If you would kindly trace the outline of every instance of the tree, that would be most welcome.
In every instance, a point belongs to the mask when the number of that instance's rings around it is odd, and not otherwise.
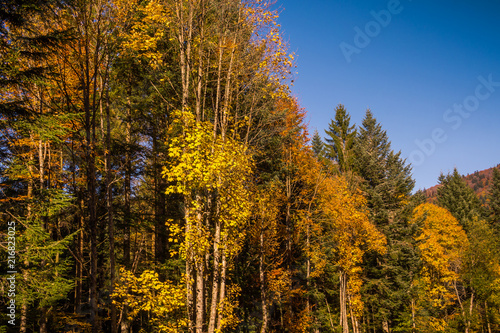
[[[412,223],[422,224],[421,234],[416,237],[423,261],[423,266],[416,283],[421,290],[416,301],[414,312],[416,312],[414,326],[418,331],[427,332],[438,332],[446,330],[453,317],[453,312],[449,310],[454,308],[455,303],[461,301],[457,291],[462,282],[461,277],[463,270],[463,262],[464,256],[469,246],[467,235],[457,220],[450,212],[445,209],[425,202],[414,209]]]
[[[351,170],[353,165],[354,157],[353,149],[357,133],[355,129],[355,125],[350,125],[350,116],[347,112],[342,104],[339,104],[335,110],[335,118],[330,121],[329,130],[324,130],[328,137],[326,140],[327,144],[325,146],[327,156],[331,159],[338,163],[341,172],[345,172]]]
[[[402,295],[400,290],[408,290],[415,268],[416,256],[412,239],[413,229],[408,225],[409,213],[407,208],[414,184],[411,174],[411,168],[401,157],[401,152],[393,152],[386,132],[374,117],[371,111],[367,109],[362,125],[359,129],[354,148],[355,154],[354,169],[361,178],[360,186],[365,195],[370,213],[370,218],[387,239],[387,254],[383,256],[376,253],[367,254],[365,265],[366,282],[363,288],[363,292],[367,303],[365,315],[373,321],[368,325],[381,328],[385,332],[390,331],[392,325],[396,326],[408,312],[410,300],[408,295]]]
[[[474,218],[478,218],[482,216],[482,212],[481,203],[474,191],[469,187],[455,168],[452,174],[445,175],[441,174],[439,177],[439,186],[437,192],[437,201],[438,205],[447,209],[455,216],[466,230]]]
[[[459,285],[456,291],[460,310],[462,314],[462,325],[465,326],[466,331],[473,331],[482,328],[487,328],[489,332],[498,322],[492,314],[491,309],[496,306],[496,299],[498,299],[500,276],[500,249],[496,235],[492,227],[487,221],[475,219],[470,222],[468,230],[468,235],[470,246],[466,249],[463,262],[464,270],[462,275],[463,285]]]
[[[213,137],[210,123],[202,122],[197,123],[190,113],[182,112],[177,115],[178,119],[172,126],[172,135],[178,131],[182,133],[180,137],[174,137],[170,145],[169,156],[173,159],[164,170],[164,175],[171,184],[167,191],[183,194],[184,200],[185,230],[182,245],[183,257],[186,261],[186,281],[188,313],[193,313],[190,326],[195,327],[196,332],[203,332],[207,318],[209,332],[237,324],[231,314],[234,306],[227,279],[228,270],[232,267],[234,259],[241,249],[245,236],[245,229],[250,213],[250,190],[248,186],[249,178],[252,168],[251,161],[244,146],[236,140],[219,136]],[[213,272],[212,280],[208,288],[204,285],[209,273],[207,269]],[[205,261],[208,255],[213,258],[213,267],[207,267]],[[210,309],[205,309],[206,300],[210,298]],[[209,291],[205,294],[206,287]]]
[[[364,199],[360,192],[350,193],[346,180],[341,179],[326,179],[320,195],[321,205],[325,217],[322,246],[328,245],[334,248],[336,266],[338,267],[340,280],[340,323],[344,332],[349,333],[348,314],[347,309],[349,309],[353,329],[355,333],[360,332],[359,325],[359,319],[363,312],[363,302],[361,294],[362,278],[362,267],[363,257],[366,252],[375,252],[381,254],[385,253],[386,239],[369,220]]]
[[[118,305],[119,310],[125,305],[131,309],[129,316],[134,319],[140,312],[144,312],[148,313],[149,323],[148,321],[147,326],[156,332],[178,332],[187,328],[187,322],[184,314],[185,306],[185,285],[181,284],[177,285],[170,281],[160,281],[157,272],[146,270],[137,278],[133,273],[123,268],[120,270],[121,277],[112,296],[114,303]]]
[[[492,182],[489,189],[488,198],[488,202],[489,214],[491,223],[495,228],[496,230],[500,230],[500,172],[498,168],[493,168],[493,175]]]
[[[315,130],[313,135],[312,142],[312,149],[314,153],[317,158],[323,158],[325,154],[324,149],[325,151],[325,145],[318,133],[317,130]]]

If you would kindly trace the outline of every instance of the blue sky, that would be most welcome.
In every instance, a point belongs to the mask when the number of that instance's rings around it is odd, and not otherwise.
[[[369,1],[326,0],[278,0],[276,5],[282,8],[279,20],[290,50],[297,54],[297,65],[293,92],[308,113],[309,129],[312,134],[316,128],[322,136],[334,114],[334,107],[340,103],[344,104],[354,123],[360,124],[368,107],[387,132],[393,149],[402,152],[402,156],[412,163],[416,188],[427,188],[436,184],[440,172],[449,173],[455,166],[463,175],[500,164],[500,20],[500,1],[449,1],[411,0]]]

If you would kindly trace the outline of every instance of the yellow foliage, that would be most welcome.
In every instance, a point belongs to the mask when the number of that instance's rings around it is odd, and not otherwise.
[[[235,139],[229,137],[223,138],[219,135],[214,135],[212,131],[213,124],[206,122],[196,122],[190,112],[176,112],[177,118],[171,128],[172,138],[169,143],[169,153],[170,161],[164,169],[163,174],[172,185],[167,188],[167,193],[179,193],[185,195],[187,211],[192,213],[186,215],[189,232],[185,236],[185,243],[190,245],[196,254],[203,256],[210,246],[211,235],[209,230],[197,220],[204,211],[207,199],[203,195],[210,193],[217,193],[218,214],[214,217],[221,225],[221,236],[225,241],[224,247],[227,255],[231,257],[239,251],[245,232],[244,228],[249,218],[251,211],[250,188],[250,178],[252,170],[252,162],[246,147]],[[182,130],[182,135],[175,135],[178,130]]]
[[[465,232],[454,217],[444,208],[439,207],[429,203],[425,203],[418,206],[413,213],[413,222],[423,221],[422,233],[416,239],[419,243],[419,248],[429,274],[443,282],[449,282],[457,279],[465,250],[470,246]]]
[[[170,332],[172,333],[181,331],[187,327],[187,319],[185,315],[185,301],[186,291],[184,283],[175,284],[170,281],[161,282],[156,272],[149,270],[144,271],[138,278],[131,272],[126,270],[122,267],[120,270],[120,280],[115,286],[114,292],[111,296],[115,305],[120,309],[125,306],[128,308],[128,313],[129,319],[133,320],[141,311],[149,312],[151,323],[157,328],[157,332]]]
[[[351,309],[356,316],[361,315],[363,308],[363,304],[360,293],[362,284],[361,274],[361,265],[364,253],[368,251],[373,251],[382,254],[386,253],[386,239],[369,220],[366,205],[366,201],[359,190],[351,191],[346,180],[340,177],[327,177],[323,183],[320,193],[320,206],[326,219],[325,226],[325,233],[334,245],[337,268],[347,276],[347,293],[350,299],[349,304]]]
[[[115,0],[118,20],[124,21],[122,23],[130,26],[129,29],[120,31],[120,37],[122,40],[122,46],[124,53],[138,53],[148,60],[150,64],[153,68],[157,68],[163,56],[163,52],[158,49],[158,43],[163,39],[167,38],[169,34],[169,29],[172,19],[172,14],[168,7],[158,0],[152,0],[142,3],[136,0],[131,1]]]
[[[416,238],[423,262],[423,266],[416,283],[423,292],[419,293],[416,304],[416,308],[424,308],[441,314],[441,316],[434,316],[417,318],[417,326],[423,331],[446,332],[447,324],[453,314],[448,314],[447,308],[455,304],[457,300],[454,286],[460,278],[463,257],[469,246],[467,236],[457,220],[444,208],[425,202],[414,209],[411,223],[422,223],[422,232]]]

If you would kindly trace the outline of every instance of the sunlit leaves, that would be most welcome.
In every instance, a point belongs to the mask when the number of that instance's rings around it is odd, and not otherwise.
[[[431,315],[418,317],[417,324],[422,327],[430,327],[437,332],[442,332],[446,326],[446,321],[452,318],[444,316],[445,311],[457,301],[456,288],[463,269],[463,257],[469,246],[467,235],[458,222],[446,209],[426,203],[418,206],[413,213],[413,223],[421,223],[422,227],[421,234],[416,237],[424,264],[420,273],[420,277],[416,282],[420,289],[417,305],[417,309],[430,311]]]
[[[156,272],[150,270],[146,270],[138,277],[131,272],[126,270],[122,267],[120,270],[120,280],[116,285],[112,295],[113,301],[120,309],[124,306],[131,310],[128,314],[131,319],[135,318],[141,311],[148,312],[151,323],[157,330],[157,332],[179,332],[187,327],[187,321],[184,314],[185,304],[185,283],[176,284],[170,281],[161,282]]]

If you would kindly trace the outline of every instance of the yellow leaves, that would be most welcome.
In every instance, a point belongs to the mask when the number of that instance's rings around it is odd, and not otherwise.
[[[241,322],[235,310],[237,309],[239,304],[237,300],[241,293],[241,289],[236,285],[230,285],[226,292],[226,296],[223,301],[223,304],[219,304],[219,311],[221,311],[221,318],[222,316],[221,324],[221,328],[220,332],[227,330],[235,329],[237,325]]]
[[[213,124],[206,122],[196,122],[192,114],[188,111],[178,111],[173,115],[177,117],[170,128],[169,154],[170,160],[163,170],[163,175],[171,185],[167,188],[166,193],[179,193],[185,196],[185,207],[186,231],[180,253],[187,258],[202,261],[206,252],[210,249],[213,237],[212,232],[203,222],[209,215],[213,222],[221,224],[220,235],[223,240],[222,248],[229,259],[239,252],[246,234],[245,228],[251,213],[251,184],[252,162],[246,147],[235,139],[213,134]],[[215,214],[207,212],[214,204],[217,208]],[[172,230],[172,224],[170,229],[178,234],[179,230]]]
[[[169,34],[169,29],[172,18],[172,14],[168,8],[161,2],[156,0],[150,0],[144,5],[134,1],[130,2],[123,2],[123,0],[119,0],[117,7],[119,12],[118,16],[127,21],[126,23],[130,25],[130,29],[126,31],[121,31],[120,37],[123,39],[122,45],[124,52],[140,52],[142,56],[148,60],[153,68],[157,68],[163,56],[163,52],[158,49],[158,43],[163,39],[167,38]]]
[[[422,291],[417,300],[417,306],[445,313],[447,308],[455,304],[457,300],[455,285],[459,283],[462,266],[463,257],[469,245],[469,241],[465,232],[450,212],[443,208],[429,203],[424,203],[414,209],[411,223],[417,223],[422,225],[421,234],[415,238],[421,253],[423,265],[416,283]],[[430,317],[417,320],[418,326],[425,330],[431,330],[442,332],[446,330],[449,319],[444,316],[438,318]]]
[[[126,270],[122,267],[120,270],[120,280],[115,286],[114,292],[111,296],[114,302],[120,310],[123,306],[127,306],[129,318],[133,320],[142,310],[150,313],[149,317],[152,323],[157,326],[158,332],[178,332],[178,328],[187,328],[187,319],[184,312],[185,306],[185,296],[186,294],[185,285],[182,281],[178,284],[174,284],[170,281],[161,282],[156,272],[149,270],[144,271],[138,278],[131,272]]]
[[[422,257],[430,270],[434,270],[440,277],[443,282],[452,281],[458,277],[458,273],[461,263],[462,256],[469,245],[465,232],[454,217],[446,209],[427,203],[418,206],[413,213],[413,223],[423,221],[422,233],[416,239],[419,243],[419,248],[422,253]]]
[[[383,254],[386,250],[385,248],[386,242],[385,238],[368,219],[366,207],[366,202],[363,196],[358,192],[351,193],[345,180],[341,178],[327,178],[324,183],[321,198],[321,205],[324,213],[328,219],[328,223],[327,227],[331,230],[332,238],[337,244],[338,261],[337,263],[345,272],[349,272],[361,263],[363,255],[365,251],[374,251]]]

